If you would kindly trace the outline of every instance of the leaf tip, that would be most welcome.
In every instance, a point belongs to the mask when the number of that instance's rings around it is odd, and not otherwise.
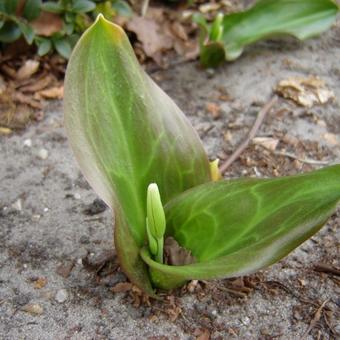
[[[125,33],[123,29],[118,25],[106,19],[102,13],[99,13],[93,25],[93,27],[98,27],[110,32],[112,37],[116,43],[117,42],[120,41],[123,37]]]

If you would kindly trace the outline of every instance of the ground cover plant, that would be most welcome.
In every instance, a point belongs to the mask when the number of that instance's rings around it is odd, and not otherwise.
[[[222,278],[248,274],[278,261],[319,230],[333,213],[340,198],[340,164],[298,176],[269,179],[244,178],[230,181],[216,179],[216,163],[211,164],[196,133],[178,107],[147,75],[140,67],[127,37],[122,29],[100,16],[92,27],[84,34],[74,51],[68,66],[65,83],[65,125],[72,148],[85,176],[94,189],[114,211],[114,233],[115,245],[121,266],[132,282],[154,297],[154,287],[169,289],[180,286],[187,280]],[[174,265],[163,263],[162,249],[164,239],[170,237],[192,256],[190,262]]]
[[[242,54],[245,47],[250,44],[262,39],[275,36],[290,35],[302,40],[312,37],[328,29],[334,21],[338,12],[338,5],[332,0],[261,0],[256,2],[254,6],[246,10],[241,12],[223,15],[221,12],[213,22],[209,25],[202,15],[196,15],[194,19],[201,27],[200,46],[200,56],[201,62],[204,66],[211,67],[216,66],[226,60],[231,61],[236,59]]]
[[[96,15],[102,13],[109,18],[113,18],[116,14],[125,15],[131,15],[132,11],[126,2],[122,0],[111,0],[107,1],[103,0],[60,0],[56,1],[28,0],[23,1],[15,0],[2,0],[0,3],[0,43],[11,43],[23,36],[27,43],[36,45],[38,55],[42,56],[54,50],[65,58],[69,57],[73,47],[83,31],[91,24]],[[39,29],[36,21],[40,18],[42,23],[50,22],[50,25],[54,26],[53,22],[60,19],[60,29],[52,34],[48,33],[49,29],[44,32]],[[47,13],[53,16],[45,15],[45,19],[41,18]]]

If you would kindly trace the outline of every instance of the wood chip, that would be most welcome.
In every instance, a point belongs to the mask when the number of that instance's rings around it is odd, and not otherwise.
[[[43,90],[38,92],[38,95],[44,98],[49,99],[62,99],[63,97],[64,90],[64,86],[60,86],[58,87],[54,87]]]
[[[34,60],[26,60],[25,62],[20,68],[17,73],[16,78],[19,80],[27,79],[31,77],[32,75],[38,71],[40,63],[38,61]]]

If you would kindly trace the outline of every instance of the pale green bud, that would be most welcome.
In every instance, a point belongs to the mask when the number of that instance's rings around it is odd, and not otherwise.
[[[148,218],[146,218],[146,228],[148,240],[148,243],[151,254],[155,256],[156,255],[157,255],[158,250],[157,241],[151,234],[148,221]]]
[[[217,41],[221,39],[223,32],[223,15],[222,13],[218,13],[211,27],[210,36],[210,40],[213,41]]]
[[[154,238],[158,239],[162,238],[165,232],[166,224],[165,216],[163,206],[161,200],[160,195],[157,184],[153,183],[148,186],[147,195],[147,217],[149,230],[151,234]]]

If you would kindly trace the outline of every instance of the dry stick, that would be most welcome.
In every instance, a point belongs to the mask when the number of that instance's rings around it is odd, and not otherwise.
[[[275,95],[259,112],[253,126],[249,132],[247,138],[240,144],[232,155],[221,165],[220,169],[219,169],[222,175],[224,174],[229,167],[242,153],[248,146],[251,141],[256,135],[256,134],[264,120],[269,111],[270,111],[277,101],[278,99]]]
[[[321,318],[322,314],[322,312],[325,306],[329,301],[329,299],[328,299],[324,301],[317,310],[315,314],[313,319],[312,319],[308,328],[304,334],[301,339],[306,339],[310,331],[314,328]]]
[[[297,160],[302,163],[304,163],[314,165],[327,165],[331,162],[329,161],[322,161],[306,158],[301,158],[291,153],[279,151],[274,152],[275,155],[283,156]]]

